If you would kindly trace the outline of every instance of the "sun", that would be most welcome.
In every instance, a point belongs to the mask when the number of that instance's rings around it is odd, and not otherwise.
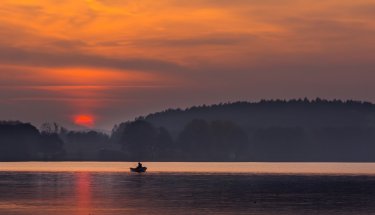
[[[80,114],[75,116],[74,117],[74,123],[77,125],[91,128],[92,127],[94,126],[95,122],[94,117],[92,115],[84,114]]]

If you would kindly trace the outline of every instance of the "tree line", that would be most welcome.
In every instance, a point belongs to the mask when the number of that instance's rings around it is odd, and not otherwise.
[[[299,99],[297,100],[265,100],[254,103],[247,102],[225,103],[210,106],[205,105],[183,109],[172,109],[142,117],[115,126],[110,134],[92,130],[84,131],[72,131],[62,127],[55,123],[45,123],[38,129],[29,123],[14,121],[0,121],[0,161],[9,161],[38,160],[117,161],[302,161],[344,161],[351,162],[360,161],[364,162],[375,161],[375,105],[366,102],[314,99],[316,100]]]

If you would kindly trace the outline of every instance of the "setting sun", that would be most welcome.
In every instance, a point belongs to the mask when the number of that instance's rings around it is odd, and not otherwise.
[[[74,118],[74,123],[77,125],[87,127],[93,127],[95,122],[94,119],[94,117],[90,115],[76,115]]]

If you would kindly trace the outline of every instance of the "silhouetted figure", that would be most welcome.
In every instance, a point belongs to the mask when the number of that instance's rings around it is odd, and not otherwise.
[[[148,167],[143,167],[143,165],[139,162],[138,161],[138,166],[135,168],[130,168],[130,170],[131,172],[142,173],[146,172],[147,168]]]
[[[142,164],[139,162],[138,163],[137,169],[143,168]]]

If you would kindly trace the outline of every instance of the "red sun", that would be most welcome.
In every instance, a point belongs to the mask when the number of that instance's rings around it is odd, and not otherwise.
[[[76,115],[74,118],[74,123],[77,125],[87,127],[93,127],[95,122],[94,119],[95,118],[91,115]]]

